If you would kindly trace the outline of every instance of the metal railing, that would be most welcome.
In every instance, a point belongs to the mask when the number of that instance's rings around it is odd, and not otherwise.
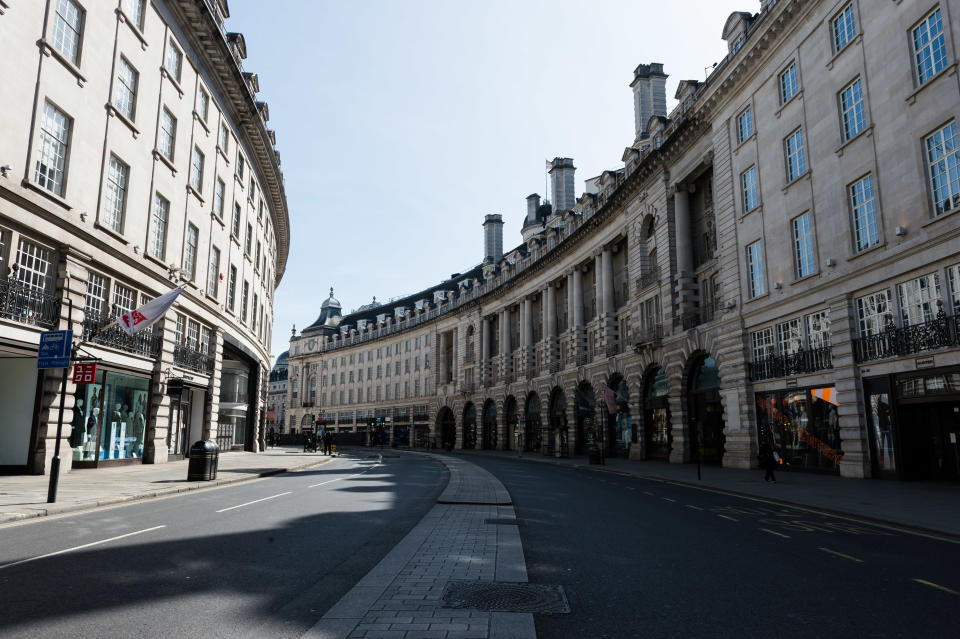
[[[689,330],[703,323],[703,318],[701,313],[698,309],[698,311],[689,312],[681,315],[679,319],[680,320],[680,324],[683,330]]]
[[[660,280],[660,267],[655,267],[645,271],[641,276],[636,279],[636,286],[639,291],[653,285]]]
[[[830,346],[826,347],[803,349],[793,353],[784,355],[772,354],[764,358],[749,363],[748,368],[751,381],[755,381],[810,373],[832,368],[832,350]]]
[[[934,320],[919,324],[897,327],[890,320],[882,333],[865,336],[854,340],[854,349],[856,360],[860,362],[903,356],[955,345],[960,341],[960,322],[957,317],[948,317],[941,308]]]
[[[9,280],[0,281],[0,317],[26,324],[47,328],[55,328],[59,319],[61,299],[15,280]]]
[[[126,334],[116,325],[105,328],[115,320],[114,316],[97,314],[87,311],[83,323],[83,340],[88,341],[150,358],[155,358],[161,353],[162,340],[160,336],[154,333],[152,328],[147,328],[132,336]]]
[[[174,364],[181,367],[203,374],[211,374],[214,369],[215,358],[207,353],[198,350],[190,346],[181,344],[177,344],[174,348]]]

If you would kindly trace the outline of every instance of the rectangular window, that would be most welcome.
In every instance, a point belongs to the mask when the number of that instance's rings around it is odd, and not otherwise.
[[[252,247],[252,225],[248,223],[247,226],[245,240],[245,255],[250,256]]]
[[[128,180],[130,167],[111,154],[105,187],[104,208],[101,222],[108,228],[118,233],[122,233]]]
[[[208,92],[200,86],[198,94],[198,99],[197,103],[198,113],[202,121],[206,122],[208,118],[210,98]]]
[[[195,280],[196,270],[196,264],[199,233],[198,228],[192,224],[188,224],[185,248],[184,251],[184,258],[183,267],[186,278],[191,281]]]
[[[155,193],[154,203],[151,217],[150,238],[148,249],[150,255],[161,260],[165,259],[165,245],[169,215],[170,202],[159,193]]]
[[[214,196],[214,212],[216,216],[222,220],[223,219],[225,202],[225,183],[221,178],[217,178]]]
[[[128,312],[134,309],[136,302],[136,291],[122,284],[115,283],[113,289],[113,300],[111,312],[115,317]]]
[[[759,202],[756,166],[752,166],[741,174],[741,183],[744,213],[750,212],[758,206]]]
[[[237,274],[237,268],[231,264],[229,271],[228,292],[228,307],[231,311],[235,310]]]
[[[258,240],[256,244],[255,263],[255,269],[259,270],[262,252],[262,243]]]
[[[902,324],[903,326],[927,323],[933,320],[938,312],[937,304],[940,299],[940,291],[939,274],[931,273],[897,285]]]
[[[883,290],[876,293],[862,297],[857,299],[857,307],[859,327],[861,337],[882,334],[888,322],[892,324],[892,310],[890,302],[890,290]]]
[[[105,311],[106,301],[106,278],[92,271],[88,273],[87,290],[85,298],[85,315],[98,317]]]
[[[787,178],[788,182],[792,181],[802,175],[806,170],[806,166],[803,135],[803,131],[800,127],[785,139],[785,148],[787,168]]]
[[[59,196],[63,196],[65,183],[65,166],[68,149],[71,122],[68,117],[49,102],[45,102],[41,126],[34,177],[37,184],[42,187]]]
[[[874,191],[871,175],[867,175],[853,184],[849,188],[850,205],[852,213],[856,246],[858,252],[879,244],[879,235],[878,222],[875,208]]]
[[[854,13],[852,4],[848,4],[835,16],[831,22],[831,27],[833,35],[834,52],[838,52],[844,48],[856,36],[856,26]]]
[[[225,122],[220,123],[219,137],[219,141],[218,143],[221,151],[225,154],[228,152],[229,144],[229,130]]]
[[[135,114],[136,96],[138,84],[139,74],[125,58],[121,57],[118,64],[117,81],[114,94],[114,99],[113,103],[118,112],[131,120],[135,120]]]
[[[938,7],[912,29],[912,40],[918,85],[928,81],[946,66],[946,52],[942,21],[941,9]]]
[[[144,27],[144,0],[122,0],[122,10],[138,30],[142,31]]]
[[[208,271],[207,293],[216,298],[218,294],[219,274],[220,251],[217,247],[213,246],[211,247]]]
[[[243,156],[238,151],[237,160],[237,175],[241,181],[241,186],[243,185],[244,169],[245,164]]]
[[[781,105],[787,102],[798,93],[798,79],[796,63],[791,63],[791,65],[779,75],[780,99]]]
[[[84,18],[84,12],[77,3],[72,0],[57,0],[53,36],[53,46],[65,58],[74,65],[79,65],[80,44]]]
[[[245,280],[243,283],[242,291],[241,304],[241,321],[246,322],[248,314],[249,286],[249,282]]]
[[[177,126],[177,120],[167,108],[163,108],[160,119],[157,147],[159,153],[172,162],[174,157],[175,143],[175,138]]]
[[[259,304],[258,294],[254,292],[253,297],[252,311],[251,322],[251,330],[255,333],[257,329],[258,308]]]
[[[930,183],[935,205],[935,215],[939,215],[949,210],[960,207],[960,142],[958,138],[956,121],[955,120],[926,138],[925,143]]]
[[[198,147],[195,147],[192,156],[190,178],[190,186],[198,193],[202,193],[202,183],[205,157]]]
[[[749,276],[749,289],[750,297],[753,298],[766,293],[766,289],[762,240],[749,244],[746,249],[747,255],[747,264]]]
[[[788,355],[793,354],[801,350],[803,345],[802,338],[802,326],[800,318],[796,318],[776,325],[777,343],[777,349],[780,355]]]
[[[815,267],[811,214],[805,213],[792,221],[795,264],[795,277],[799,279],[814,273]]]
[[[952,312],[955,317],[960,315],[960,264],[950,266],[947,270],[949,280],[951,300],[952,304]]]
[[[20,284],[29,289],[44,292],[49,292],[53,290],[53,272],[54,252],[37,244],[21,238],[18,245],[16,279]]]
[[[752,117],[752,110],[748,106],[737,118],[737,133],[738,143],[741,143],[752,135],[754,131]]]
[[[166,69],[174,79],[179,83],[181,77],[182,61],[183,53],[171,39],[168,41],[164,65]]]
[[[806,330],[810,348],[824,348],[830,346],[830,329],[829,310],[826,310],[806,315],[805,318]]]
[[[844,139],[849,140],[861,132],[866,127],[864,103],[863,99],[862,80],[858,78],[841,91],[840,98]]]
[[[242,214],[240,204],[235,202],[234,213],[232,223],[232,227],[231,232],[233,237],[239,240]]]

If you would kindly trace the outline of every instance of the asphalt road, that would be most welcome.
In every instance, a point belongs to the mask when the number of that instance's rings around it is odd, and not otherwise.
[[[515,503],[530,582],[563,585],[571,607],[571,614],[535,616],[539,638],[724,637],[960,637],[960,543],[780,505],[661,482],[529,462],[470,457],[504,482]],[[775,498],[777,486],[770,485],[770,496]]]
[[[387,453],[379,464],[377,456],[342,457],[315,469],[124,506],[0,527],[0,637],[149,637],[172,636],[223,637],[299,637],[405,536],[430,508],[447,481],[447,472],[440,464],[420,457]]]

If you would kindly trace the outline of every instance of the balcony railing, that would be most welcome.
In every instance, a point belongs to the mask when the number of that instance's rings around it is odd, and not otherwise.
[[[636,284],[637,290],[641,290],[653,285],[660,280],[660,271],[659,267],[653,267],[655,268],[649,269],[636,279]]]
[[[585,352],[579,352],[576,356],[576,366],[582,366],[588,364],[592,358],[592,354]]]
[[[613,357],[622,352],[617,341],[612,343],[608,343],[605,347],[605,352],[607,357]]]
[[[464,359],[464,363],[471,363],[475,361],[475,353],[472,348],[468,348],[465,354]]]
[[[187,345],[177,344],[174,348],[174,364],[178,366],[192,370],[199,373],[208,375],[212,373],[214,369],[214,357]]]
[[[683,330],[689,330],[703,323],[703,318],[701,312],[699,311],[688,312],[680,316],[680,324]]]
[[[634,349],[637,353],[644,348],[658,346],[662,340],[663,331],[661,325],[653,325],[641,330],[638,334],[636,343],[634,345]]]
[[[561,362],[556,359],[550,362],[549,369],[550,373],[558,373],[561,369]]]
[[[23,284],[16,280],[9,280],[0,281],[0,317],[26,324],[47,328],[54,328],[58,322],[61,302],[59,298]]]
[[[161,337],[153,332],[152,328],[147,328],[132,336],[126,334],[116,325],[104,328],[115,320],[114,316],[97,314],[87,311],[83,323],[83,340],[88,341],[150,358],[155,358],[160,354],[162,342]]]
[[[791,354],[782,355],[772,354],[762,359],[749,363],[749,372],[751,381],[755,381],[811,373],[818,371],[832,368],[832,356],[831,347],[825,347],[804,349]]]
[[[960,322],[957,317],[947,317],[942,308],[933,321],[898,328],[892,322],[888,323],[884,331],[875,335],[864,336],[855,340],[854,345],[856,360],[860,362],[903,356],[955,345],[960,341]]]

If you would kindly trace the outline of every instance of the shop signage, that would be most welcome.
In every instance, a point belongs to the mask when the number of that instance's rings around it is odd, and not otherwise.
[[[74,365],[73,378],[73,383],[78,385],[85,384],[95,384],[97,364],[96,362],[81,362]]]
[[[791,379],[787,379],[785,385],[789,388],[796,388],[798,385],[798,380],[795,378]]]
[[[935,361],[933,356],[928,356],[927,357],[915,358],[916,369],[926,369],[935,367]]]
[[[38,369],[63,368],[69,368],[73,331],[69,330],[47,331],[41,333],[38,351]]]

